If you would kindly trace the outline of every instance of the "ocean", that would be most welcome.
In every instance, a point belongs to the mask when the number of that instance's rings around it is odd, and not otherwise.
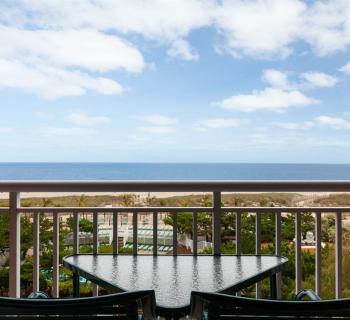
[[[0,163],[0,180],[350,180],[350,164],[270,164],[236,163]]]

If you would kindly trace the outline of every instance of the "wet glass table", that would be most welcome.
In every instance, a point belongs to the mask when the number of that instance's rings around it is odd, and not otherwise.
[[[164,316],[177,318],[189,312],[190,296],[192,290],[214,292],[234,293],[266,278],[270,278],[271,298],[276,298],[277,292],[276,274],[286,266],[288,260],[283,257],[268,255],[223,255],[219,256],[205,255],[196,256],[184,255],[173,256],[169,255],[122,255],[100,254],[96,255],[90,254],[77,254],[63,258],[64,266],[73,271],[74,277],[73,286],[75,296],[79,296],[79,275],[100,286],[115,291],[127,291],[147,289],[154,289],[157,303],[157,313]]]

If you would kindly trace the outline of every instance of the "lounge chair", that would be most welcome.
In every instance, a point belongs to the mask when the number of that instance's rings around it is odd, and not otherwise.
[[[34,296],[22,299],[14,298],[0,297],[0,318],[8,318],[23,319],[23,320],[48,318],[52,319],[69,319],[77,317],[78,320],[102,318],[105,319],[143,319],[147,320],[156,319],[155,310],[155,294],[153,290],[139,291],[120,293],[96,297],[80,298],[58,299],[47,299],[43,296]]]
[[[270,319],[350,319],[350,299],[328,300],[322,300],[310,290],[303,290],[295,298],[301,300],[306,297],[313,301],[295,301],[273,300],[268,300],[247,298],[217,293],[192,292],[191,297],[191,312],[190,319]]]

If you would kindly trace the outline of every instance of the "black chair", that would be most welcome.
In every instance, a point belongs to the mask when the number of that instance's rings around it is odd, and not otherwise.
[[[346,319],[350,319],[350,299],[328,300],[322,300],[310,290],[303,290],[295,297],[300,300],[306,297],[315,301],[294,301],[272,300],[267,300],[247,298],[216,293],[192,292],[191,297],[191,314],[190,319],[270,319]]]
[[[41,318],[68,319],[75,317],[80,320],[97,318],[101,319],[143,319],[147,320],[156,318],[155,309],[155,294],[153,290],[146,290],[142,291],[137,291],[113,294],[104,296],[83,298],[54,299],[28,298],[21,299],[0,297],[0,318],[11,317],[15,316],[15,319],[36,319]]]

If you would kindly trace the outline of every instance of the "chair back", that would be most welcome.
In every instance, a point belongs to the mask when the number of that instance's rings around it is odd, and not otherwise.
[[[27,298],[21,299],[0,297],[0,318],[7,316],[16,316],[16,319],[36,319],[52,317],[59,319],[63,318],[68,319],[72,317],[76,317],[80,320],[97,318],[110,319],[141,319],[150,320],[156,318],[155,311],[155,295],[153,290],[146,290],[131,292],[119,293],[103,296],[83,298],[53,299],[31,299]]]
[[[308,319],[330,319],[334,318],[350,319],[350,299],[329,300],[307,301],[293,301],[271,300],[254,299],[227,295],[216,293],[192,292],[191,297],[191,319],[282,319],[295,319],[299,318]]]

